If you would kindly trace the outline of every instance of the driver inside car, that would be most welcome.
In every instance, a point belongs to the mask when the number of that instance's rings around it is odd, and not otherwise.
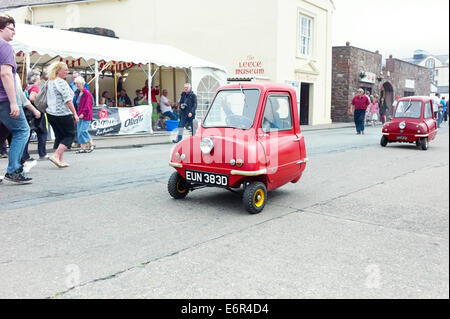
[[[262,125],[265,130],[276,129],[282,129],[283,125],[280,116],[278,112],[279,106],[278,102],[269,98],[267,101],[266,108],[264,114],[263,125]]]

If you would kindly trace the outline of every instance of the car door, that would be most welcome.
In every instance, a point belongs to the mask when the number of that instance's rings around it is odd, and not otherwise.
[[[433,140],[435,138],[437,131],[437,123],[434,117],[433,108],[432,110],[433,100],[432,102],[431,100],[424,103],[424,120],[429,130],[429,140]]]
[[[300,156],[299,139],[295,133],[293,119],[293,110],[292,99],[288,92],[270,92],[266,98],[265,105],[261,122],[259,141],[262,143],[266,154],[268,171],[268,176],[270,183],[275,188],[291,181],[297,177],[299,172],[299,160]]]

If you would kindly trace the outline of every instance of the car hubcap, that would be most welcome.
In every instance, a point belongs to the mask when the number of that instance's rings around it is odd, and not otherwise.
[[[263,205],[264,201],[264,194],[263,190],[258,190],[255,192],[254,199],[254,205],[259,208],[260,207]]]
[[[184,186],[183,183],[183,182],[180,178],[177,183],[177,191],[182,194],[184,194],[186,192],[186,188],[182,187]]]

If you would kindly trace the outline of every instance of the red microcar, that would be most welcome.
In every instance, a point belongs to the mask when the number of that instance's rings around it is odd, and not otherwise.
[[[252,83],[227,85],[219,88],[195,136],[183,140],[177,144],[173,150],[169,165],[178,170],[171,175],[168,184],[168,190],[171,196],[176,199],[185,198],[190,191],[205,187],[218,187],[230,190],[243,188],[243,203],[248,212],[254,214],[263,211],[267,198],[267,192],[290,182],[295,183],[299,181],[306,166],[307,160],[304,139],[300,129],[296,93],[294,89],[285,85],[250,82]]]
[[[382,133],[383,135],[380,142],[381,146],[385,147],[389,143],[399,142],[404,143],[414,143],[423,150],[428,150],[429,142],[435,138],[438,130],[436,120],[434,119],[432,98],[424,96],[412,96],[401,98],[398,102],[394,111],[394,115],[391,121],[385,124],[382,129]]]

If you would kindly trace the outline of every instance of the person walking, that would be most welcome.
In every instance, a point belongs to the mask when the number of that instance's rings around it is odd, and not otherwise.
[[[92,96],[89,90],[85,89],[85,81],[83,77],[79,76],[75,80],[77,87],[80,92],[77,99],[78,110],[77,114],[79,118],[79,123],[78,121],[77,128],[78,140],[81,145],[81,149],[77,153],[89,153],[93,151],[95,147],[92,141],[92,139],[88,131],[92,120],[92,110],[93,106],[92,101]]]
[[[351,104],[348,111],[349,113],[354,115],[354,119],[356,130],[358,135],[363,134],[365,129],[365,125],[364,121],[367,108],[370,103],[368,97],[364,93],[364,89],[358,89],[357,94],[352,100]]]
[[[368,108],[369,109],[370,119],[372,127],[375,127],[375,125],[378,120],[378,115],[380,111],[380,110],[378,102],[378,97],[374,95],[373,99]]]
[[[49,158],[46,151],[47,129],[47,120],[45,114],[41,114],[39,118],[34,117],[32,120],[32,125],[30,125],[30,129],[34,130],[36,133],[38,144],[38,152],[40,160],[45,160]],[[33,71],[28,75],[27,80],[28,85],[24,91],[26,96],[29,100],[33,106],[38,93],[39,93],[40,89],[41,80],[40,75],[38,72]],[[24,152],[24,158],[31,158],[28,154],[28,144]]]
[[[448,121],[449,105],[449,100],[447,97],[446,106],[444,112],[444,121],[448,127]]]
[[[446,109],[446,102],[444,96],[442,96],[440,102],[438,118],[438,127],[440,127],[440,126],[444,120],[444,116]]]
[[[56,149],[55,153],[49,158],[58,168],[63,168],[71,166],[64,161],[64,153],[66,150],[71,148],[75,134],[75,123],[79,123],[79,119],[73,104],[74,93],[65,79],[68,73],[68,66],[62,62],[54,62],[49,68],[49,78],[47,92],[47,110],[48,120],[54,131],[55,135],[55,142],[54,146]]]
[[[179,143],[182,139],[184,128],[185,126],[189,126],[194,137],[195,133],[195,129],[193,121],[195,117],[195,113],[197,106],[197,97],[192,90],[190,82],[184,85],[184,91],[181,96],[179,103],[180,113],[180,120],[178,128],[178,135],[176,140],[173,140],[173,143]]]
[[[15,20],[9,16],[0,16],[0,121],[6,129],[10,131],[12,135],[8,160],[8,166],[4,178],[9,181],[24,184],[30,183],[33,179],[26,177],[20,162],[22,154],[29,137],[30,130],[23,111],[19,106],[17,101],[15,89],[15,75],[17,72],[17,66],[15,60],[15,54],[13,49],[9,43],[13,38],[15,34]]]
[[[384,97],[381,97],[379,105],[380,113],[380,120],[383,125],[384,125],[386,121],[386,117],[387,111],[388,109],[387,104]]]

